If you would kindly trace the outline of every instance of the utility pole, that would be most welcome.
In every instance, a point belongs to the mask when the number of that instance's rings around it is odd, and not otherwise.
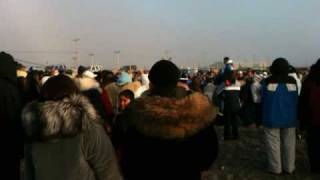
[[[75,70],[78,66],[79,56],[78,46],[78,42],[81,40],[78,38],[76,38],[72,40],[74,43],[74,53],[73,58],[72,58],[74,62],[73,61],[74,65]]]
[[[94,58],[95,54],[94,53],[90,53],[89,55],[91,58],[91,66],[95,65],[94,64]]]
[[[116,50],[115,52],[114,50],[114,54],[116,55],[116,67],[119,71],[120,67],[120,50]]]

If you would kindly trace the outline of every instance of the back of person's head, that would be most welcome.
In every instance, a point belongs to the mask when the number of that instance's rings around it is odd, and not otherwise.
[[[82,76],[82,74],[89,68],[83,67],[85,66],[80,65],[78,68],[77,72],[78,76]]]
[[[9,80],[11,82],[16,83],[16,79],[17,77],[16,72],[17,64],[14,60],[14,59],[11,55],[4,52],[0,52],[0,76],[1,78]]]
[[[153,65],[150,71],[148,76],[150,81],[153,85],[155,87],[175,87],[179,79],[180,75],[180,71],[178,67],[173,63],[171,61],[165,60],[160,60]]]
[[[127,72],[122,71],[117,78],[117,84],[121,86],[132,82],[132,78],[130,76]]]
[[[229,60],[231,58],[227,57],[224,57],[223,59],[223,63],[226,64]]]
[[[202,91],[201,88],[201,77],[199,76],[195,76],[192,78],[191,89],[196,92],[201,92]]]
[[[51,78],[47,80],[47,81],[42,88],[40,93],[41,97],[40,99],[43,101],[57,101],[61,100],[65,98],[71,97],[73,95],[79,94],[80,92],[78,88],[72,79],[65,75],[60,75],[52,77]]]
[[[104,86],[109,84],[110,83],[115,82],[115,76],[113,72],[108,70],[103,70],[101,73],[101,81],[103,86],[104,84]]]
[[[272,75],[288,75],[289,71],[289,65],[288,61],[284,58],[278,58],[274,60],[270,68],[270,71]]]

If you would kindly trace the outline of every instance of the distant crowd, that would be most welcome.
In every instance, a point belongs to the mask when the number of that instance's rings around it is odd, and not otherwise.
[[[1,51],[0,56],[0,130],[4,148],[0,160],[5,166],[4,172],[12,179],[19,179],[21,161],[24,163],[23,178],[27,180],[86,179],[86,180],[113,179],[201,179],[201,173],[209,169],[216,159],[219,151],[217,134],[214,127],[218,125],[224,126],[223,141],[235,141],[245,135],[239,134],[239,126],[264,129],[265,150],[268,161],[268,172],[275,174],[292,174],[295,170],[295,149],[297,136],[303,132],[307,132],[306,139],[311,173],[320,173],[320,142],[320,59],[307,72],[299,72],[284,58],[276,58],[267,72],[251,69],[239,70],[234,67],[234,60],[228,57],[223,58],[224,67],[220,69],[213,68],[208,71],[190,72],[182,71],[170,60],[159,60],[148,70],[109,70],[93,71],[84,66],[79,66],[76,73],[70,70],[52,68],[48,71],[27,69],[22,65],[16,63],[11,55]]]

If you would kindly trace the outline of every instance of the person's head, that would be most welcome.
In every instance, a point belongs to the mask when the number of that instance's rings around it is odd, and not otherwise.
[[[172,62],[167,60],[160,60],[153,65],[150,71],[148,76],[153,88],[152,91],[159,95],[164,95],[173,90],[177,85],[177,83],[180,77],[180,71],[178,67]]]
[[[132,78],[130,76],[127,72],[122,71],[118,76],[117,79],[117,81],[116,81],[119,86],[123,86],[124,85],[132,82]]]
[[[270,68],[270,71],[272,75],[288,75],[289,71],[289,65],[288,61],[284,58],[278,58],[274,60]]]
[[[27,77],[28,84],[33,85],[40,85],[41,83],[41,75],[40,71],[36,70],[33,70],[28,73],[26,79]]]
[[[13,83],[16,83],[16,77],[17,79],[16,70],[17,64],[14,60],[14,59],[11,55],[4,52],[1,52],[0,55],[0,77],[4,79],[6,79]]]
[[[72,79],[65,75],[60,75],[49,78],[43,86],[40,93],[40,99],[43,101],[58,101],[72,96],[80,93],[80,91]]]
[[[77,74],[79,76],[81,76],[88,68],[85,67],[81,65],[78,67]]]
[[[130,103],[134,98],[134,93],[130,90],[126,89],[128,90],[124,90],[120,92],[119,97],[119,107],[122,112]]]
[[[115,82],[115,76],[113,72],[108,70],[105,70],[101,71],[101,82],[102,86],[105,86],[113,82]]]
[[[197,92],[201,92],[201,77],[199,76],[194,76],[192,79],[191,88],[192,90]]]
[[[224,57],[223,59],[223,63],[226,64],[228,63],[226,62],[228,62],[230,58],[228,57]]]
[[[247,71],[247,77],[251,77],[249,78],[254,77],[255,73],[256,72],[252,69],[250,67]]]

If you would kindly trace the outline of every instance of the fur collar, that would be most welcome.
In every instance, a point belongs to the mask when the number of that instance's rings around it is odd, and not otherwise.
[[[179,138],[177,139],[188,137],[196,133],[200,130],[210,125],[215,117],[216,113],[214,108],[210,103],[207,97],[199,93],[194,93],[181,99],[169,98],[157,96],[147,97],[137,99],[128,110],[127,113],[130,125],[137,129],[141,133],[147,136],[155,137],[165,139]]]
[[[79,95],[75,95],[70,98],[66,98],[60,101],[33,102],[27,105],[24,109],[22,113],[22,121],[25,132],[28,138],[34,141],[43,140],[60,139],[58,138],[69,136],[73,136],[78,134],[82,131],[85,131],[91,127],[99,118],[95,110],[86,97]]]
[[[92,89],[98,89],[100,92],[100,86],[98,82],[95,79],[84,77],[80,78],[76,78],[75,81],[76,85],[79,87],[80,91],[86,91]]]

